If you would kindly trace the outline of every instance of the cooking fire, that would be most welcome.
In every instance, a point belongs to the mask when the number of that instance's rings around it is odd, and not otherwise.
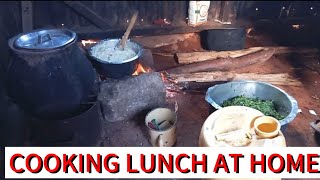
[[[97,40],[92,40],[88,39],[90,40],[81,40],[82,45],[85,47],[89,45],[95,44],[99,41]]]
[[[143,66],[141,63],[138,63],[136,71],[132,74],[132,76],[136,76],[141,74],[151,72],[151,68]]]
[[[300,25],[298,24],[294,24],[293,23],[292,28],[296,29],[300,29]]]
[[[137,76],[141,74],[151,72],[152,70],[152,68],[145,65],[143,65],[143,62],[139,62],[136,67],[137,67],[135,71],[132,74],[132,76]],[[93,45],[98,43],[101,40],[88,39],[86,40],[81,40],[81,44],[82,44],[84,48],[88,48]]]

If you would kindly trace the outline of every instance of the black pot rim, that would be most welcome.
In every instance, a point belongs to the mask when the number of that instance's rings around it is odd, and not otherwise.
[[[96,100],[98,101],[93,102],[95,103],[89,104],[88,103],[88,108],[87,108],[84,110],[80,112],[79,112],[73,116],[71,117],[59,119],[41,119],[33,117],[34,120],[39,121],[39,120],[42,121],[69,121],[74,119],[78,119],[79,117],[84,115],[90,112],[95,108],[100,105],[100,101]]]

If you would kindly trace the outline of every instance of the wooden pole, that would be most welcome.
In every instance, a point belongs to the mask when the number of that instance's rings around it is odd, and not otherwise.
[[[22,17],[21,15],[22,21],[22,28],[23,32],[27,32],[33,30],[33,2],[31,1],[21,1],[21,11]]]
[[[82,16],[99,28],[100,28],[103,30],[109,30],[111,27],[103,18],[87,7],[80,2],[78,1],[64,1],[65,4]]]

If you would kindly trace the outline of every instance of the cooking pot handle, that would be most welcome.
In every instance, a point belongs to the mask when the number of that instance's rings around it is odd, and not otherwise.
[[[319,133],[320,133],[320,129],[317,124],[320,123],[320,119],[318,119],[314,121],[310,123],[310,124],[313,129]]]
[[[52,40],[52,39],[50,35],[51,34],[46,34],[44,35],[39,35],[38,38],[38,45],[40,45],[41,44],[49,41]]]
[[[157,147],[163,147],[164,145],[162,137],[160,137],[164,134],[160,134],[156,140],[156,143]]]

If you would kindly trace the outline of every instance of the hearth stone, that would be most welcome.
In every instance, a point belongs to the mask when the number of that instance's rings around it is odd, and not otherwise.
[[[111,122],[129,120],[134,119],[134,117],[143,112],[145,112],[154,108],[164,106],[166,105],[166,89],[160,74],[155,72],[147,73],[137,76],[119,80],[113,79],[109,79],[102,82],[100,88],[100,92],[98,96],[98,100],[101,101],[102,113],[105,120]]]
[[[102,129],[103,123],[101,119],[100,105],[99,102],[94,102],[85,105],[85,110],[79,114],[71,118],[59,120],[46,120],[36,119],[32,118],[29,122],[29,133],[30,138],[28,142],[29,146],[68,146],[79,147],[96,146],[101,139]]]
[[[139,58],[139,62],[144,66],[147,67],[152,70],[155,70],[154,63],[153,55],[151,50],[147,49],[144,49],[143,52],[142,56]]]

